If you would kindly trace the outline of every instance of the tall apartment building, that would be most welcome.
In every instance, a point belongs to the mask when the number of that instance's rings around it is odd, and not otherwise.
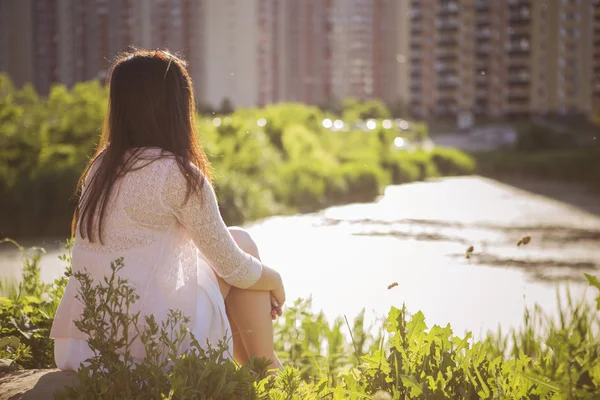
[[[506,50],[506,45],[510,29],[509,28],[508,8],[506,2],[484,1],[479,0],[474,3],[475,27],[474,31],[475,39],[474,47],[475,65],[474,71],[475,91],[473,110],[475,114],[483,114],[495,117],[503,115],[507,112],[508,85],[515,79],[520,82],[522,76],[509,75],[509,55]]]
[[[337,98],[354,97],[360,99],[368,99],[373,97],[374,89],[374,65],[373,41],[374,37],[373,22],[373,8],[370,0],[334,0],[332,10],[333,33],[332,38],[332,45],[333,49],[332,60],[334,67],[332,74],[333,95]]]
[[[254,106],[274,102],[274,83],[277,79],[272,68],[272,61],[274,50],[272,38],[275,1],[269,0],[206,0],[205,9],[206,14],[205,39],[205,72],[207,77],[205,89],[205,101],[216,106],[226,97],[236,106]]]
[[[421,116],[438,115],[453,115],[462,112],[495,116],[509,114],[590,112],[592,102],[593,62],[593,30],[594,18],[592,2],[583,0],[558,0],[552,1],[518,0],[497,1],[489,0],[413,0],[411,4],[412,26],[411,50],[411,70],[413,98],[412,107],[414,113]]]
[[[594,81],[592,86],[593,90],[593,100],[594,106],[600,106],[600,0],[594,0],[593,6],[594,8],[593,46],[593,59],[594,77]]]
[[[15,85],[19,87],[26,83],[35,81],[33,34],[34,34],[33,7],[33,0],[22,0],[18,2],[0,1],[0,71],[6,71],[11,77]]]
[[[364,100],[378,98],[390,103],[401,102],[409,104],[411,91],[409,84],[410,62],[410,35],[409,2],[394,0],[332,0],[331,15],[333,31],[330,37],[332,52],[332,95],[338,99],[352,97]]]
[[[374,89],[373,96],[389,104],[401,103],[404,107],[408,107],[411,93],[409,84],[410,62],[410,38],[411,26],[409,1],[385,0],[374,0],[372,4],[373,8],[373,71]]]
[[[276,50],[274,56],[272,69],[277,72],[277,76],[275,92],[277,101],[298,101],[310,104],[324,104],[333,99],[333,95],[331,82],[333,65],[332,60],[332,45],[333,23],[331,16],[333,1],[329,0],[310,1],[298,0],[280,0],[275,2],[276,6],[273,31]]]
[[[184,0],[26,0],[0,0],[0,71],[7,71],[18,86],[31,81],[41,93],[47,93],[52,83],[59,82],[70,86],[79,81],[106,78],[112,58],[132,45],[145,48],[169,48],[184,55],[190,62],[190,72],[199,93],[205,80],[202,57],[203,47],[203,1]]]
[[[453,88],[459,84],[454,78],[436,75],[435,62],[438,59],[445,63],[457,62],[458,54],[452,49],[445,49],[441,48],[436,52],[438,46],[435,42],[437,33],[436,27],[438,0],[411,0],[410,9],[411,28],[410,51],[410,77],[411,109],[413,114],[420,116],[427,116],[433,113],[436,105],[439,78],[445,78],[439,83],[444,87]]]

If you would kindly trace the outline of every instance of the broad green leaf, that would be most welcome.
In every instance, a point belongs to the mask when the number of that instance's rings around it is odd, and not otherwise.
[[[527,379],[538,385],[542,386],[548,389],[553,391],[560,392],[560,387],[559,387],[551,382],[547,382],[544,378],[538,376],[530,372],[522,372],[521,375]]]
[[[424,332],[427,328],[425,322],[425,318],[424,314],[420,311],[413,315],[411,321],[407,324],[409,337],[408,338],[410,344],[420,334]]]
[[[411,393],[411,396],[419,396],[423,395],[423,389],[421,384],[416,381],[414,377],[406,375],[400,375],[403,384],[410,389]]]

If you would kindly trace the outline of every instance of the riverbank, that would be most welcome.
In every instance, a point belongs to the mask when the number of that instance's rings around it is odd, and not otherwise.
[[[105,309],[98,302],[97,293],[106,293],[108,303],[128,310],[129,302],[120,297],[128,283],[109,278],[95,288],[82,289],[81,294],[87,318],[77,326],[90,336],[89,344],[100,351],[93,364],[75,376],[50,370],[13,373],[0,372],[1,393],[11,392],[11,398],[52,398],[56,389],[67,389],[59,397],[64,400],[86,398],[161,399],[168,395],[194,399],[198,393],[218,399],[250,399],[276,396],[299,400],[326,396],[332,399],[363,398],[385,399],[398,398],[414,399],[429,398],[451,399],[463,397],[488,399],[503,398],[592,398],[600,392],[600,342],[597,337],[600,320],[595,308],[564,293],[557,300],[560,321],[537,307],[525,309],[525,326],[489,334],[481,341],[472,338],[472,333],[456,334],[450,324],[433,326],[421,311],[410,314],[406,308],[391,308],[376,334],[366,329],[364,314],[359,314],[351,325],[346,315],[328,323],[323,314],[312,311],[310,302],[296,301],[276,323],[276,353],[286,367],[271,380],[266,377],[266,362],[255,361],[243,366],[236,365],[223,356],[229,351],[223,343],[205,351],[194,346],[182,356],[170,354],[171,369],[166,368],[156,350],[162,348],[177,348],[176,342],[166,330],[150,331],[148,327],[140,327],[148,357],[139,365],[129,364],[129,347],[116,339],[119,332],[129,326],[118,307]],[[48,335],[54,312],[48,307],[57,305],[66,281],[58,282],[52,287],[43,287],[35,276],[37,269],[28,268],[23,295],[1,300],[0,322],[4,328],[0,337],[0,358],[16,367],[22,365],[30,368],[51,367],[52,342]],[[588,275],[589,282],[600,310],[600,281]],[[14,314],[28,319],[28,324],[21,326],[8,323]],[[388,291],[394,290],[398,283],[388,285]],[[174,316],[173,325],[181,318]]]
[[[578,183],[584,185],[600,194],[600,147],[587,147],[542,150],[538,151],[524,151],[513,149],[500,149],[489,151],[472,153],[477,165],[477,173],[494,178],[518,180],[538,180],[546,182],[555,182]]]
[[[450,322],[457,332],[473,331],[478,337],[500,325],[504,328],[520,326],[522,309],[535,303],[546,304],[548,313],[555,314],[554,302],[557,284],[565,291],[567,285],[575,298],[585,296],[586,284],[582,281],[584,272],[595,273],[600,269],[600,218],[572,205],[495,181],[478,177],[456,177],[389,187],[378,202],[332,207],[315,214],[272,217],[245,225],[257,242],[264,262],[279,269],[285,278],[289,298],[312,298],[314,310],[323,310],[330,321],[341,315],[355,316],[365,307],[368,321],[373,321],[385,314],[390,306],[406,302],[413,310],[422,309],[434,323],[443,325]],[[65,266],[57,257],[63,251],[55,250],[42,259],[42,278],[48,282],[60,276]],[[514,246],[523,235],[531,235],[532,243],[525,248]],[[475,250],[471,258],[465,259],[465,250],[473,244]],[[12,263],[8,269],[16,275],[20,264]],[[0,265],[8,265],[5,253],[0,255]],[[387,285],[398,281],[398,286],[388,292]]]

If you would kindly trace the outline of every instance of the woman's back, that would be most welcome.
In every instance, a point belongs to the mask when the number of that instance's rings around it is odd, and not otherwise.
[[[110,274],[110,263],[122,257],[126,266],[118,274],[127,279],[140,297],[131,311],[140,313],[142,322],[145,315],[153,315],[159,320],[165,319],[169,309],[180,310],[191,319],[192,326],[197,325],[198,303],[202,309],[204,324],[193,329],[200,342],[222,339],[230,329],[224,311],[224,304],[213,269],[226,281],[239,287],[249,287],[259,278],[262,268],[260,262],[237,248],[221,218],[212,188],[209,184],[204,185],[200,193],[187,196],[186,181],[173,155],[155,147],[140,150],[129,171],[117,180],[107,204],[102,227],[102,242],[82,237],[78,228],[73,251],[73,272],[86,272],[97,281]],[[72,277],[56,315],[51,337],[83,340],[87,339],[73,324],[82,313],[82,305],[74,298],[78,288],[78,282]],[[101,155],[87,177],[88,183],[101,166]],[[133,350],[138,359],[144,356],[140,343]],[[83,197],[86,189],[84,184]]]

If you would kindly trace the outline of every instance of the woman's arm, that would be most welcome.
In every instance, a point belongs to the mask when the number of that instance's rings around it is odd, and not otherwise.
[[[271,291],[281,306],[285,300],[280,274],[271,268],[265,266],[257,259],[241,250],[231,235],[221,216],[213,187],[206,181],[198,193],[191,193],[189,197],[185,202],[187,187],[186,181],[174,159],[169,161],[168,169],[164,185],[163,196],[165,204],[188,230],[195,244],[202,252],[211,266],[219,276],[232,286],[246,289]],[[199,170],[198,175],[202,176]]]

